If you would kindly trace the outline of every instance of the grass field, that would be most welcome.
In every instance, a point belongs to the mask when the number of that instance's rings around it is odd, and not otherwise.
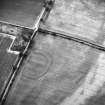
[[[42,9],[43,1],[45,0],[1,0],[0,3],[0,21],[10,22],[8,23],[10,23],[19,25],[28,27],[32,28],[34,25],[35,21],[39,15]]]
[[[12,70],[12,65],[13,65],[16,59],[17,55],[11,54],[7,52],[7,50],[9,47],[12,41],[13,40],[7,37],[3,37],[3,34],[0,34],[0,96],[1,94],[3,89],[9,76],[12,71],[11,68]]]
[[[76,90],[83,82],[85,77],[90,70],[90,69],[95,62],[98,56],[99,52],[100,51],[91,48],[87,46],[80,44],[76,42],[70,41],[69,40],[57,37],[54,37],[50,35],[44,35],[40,33],[39,34],[35,39],[35,43],[28,57],[21,68],[21,70],[15,81],[9,94],[6,101],[5,105],[55,105],[59,104],[67,97],[72,95]]]

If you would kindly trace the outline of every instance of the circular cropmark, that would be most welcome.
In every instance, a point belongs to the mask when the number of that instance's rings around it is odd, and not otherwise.
[[[26,64],[23,68],[24,70],[23,71],[23,75],[28,78],[34,80],[39,78],[45,75],[49,70],[52,63],[52,59],[50,55],[51,54],[48,54],[44,52],[34,51],[36,52],[32,52],[29,57]]]

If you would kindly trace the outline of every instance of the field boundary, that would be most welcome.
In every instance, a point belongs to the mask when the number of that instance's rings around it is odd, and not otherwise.
[[[4,37],[5,39],[5,37],[8,38],[12,39],[12,43],[11,43],[9,48],[5,50],[7,50],[7,53],[9,53],[17,55],[21,52],[17,51],[15,51],[11,50],[11,48],[16,38],[16,36],[11,35],[3,33],[0,33],[0,36]]]

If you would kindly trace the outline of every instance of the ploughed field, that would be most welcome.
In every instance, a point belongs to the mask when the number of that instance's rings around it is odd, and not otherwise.
[[[1,35],[0,33],[0,95],[1,95],[4,88],[10,75],[13,71],[12,72],[12,67],[17,57],[17,55],[9,53],[7,51],[10,46],[12,42],[12,39],[8,37],[3,37],[2,33]]]
[[[49,34],[47,34],[39,33],[35,38],[34,40],[32,49],[30,51],[29,55],[25,61],[24,62],[20,72],[17,76],[13,85],[10,91],[6,100],[5,105],[60,105],[67,97],[71,97],[80,86],[84,83],[85,79],[85,78],[88,73],[92,68],[92,66],[96,64],[95,63],[98,57],[99,53],[101,53],[101,51],[97,50],[71,40],[65,39],[59,37],[55,37]]]
[[[102,0],[69,0],[55,0],[55,4],[48,17],[46,21],[42,26],[44,28],[58,32],[65,33],[72,36],[81,38],[86,40],[91,41],[102,44],[102,40],[103,41],[105,37],[104,32],[104,24],[105,14],[104,16],[105,10],[105,5],[102,1]],[[96,2],[100,1],[99,2],[99,3]]]

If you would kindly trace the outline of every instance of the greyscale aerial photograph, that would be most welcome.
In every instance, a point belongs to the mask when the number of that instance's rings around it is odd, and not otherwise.
[[[105,105],[105,0],[0,0],[0,105]]]

